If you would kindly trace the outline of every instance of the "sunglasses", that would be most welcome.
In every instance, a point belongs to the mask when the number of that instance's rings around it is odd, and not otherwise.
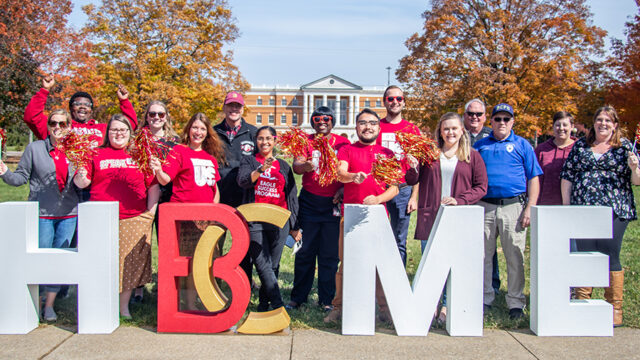
[[[148,111],[148,117],[153,118],[157,116],[158,118],[163,119],[165,117],[166,113],[164,112],[154,112],[150,111],[149,113]]]
[[[68,125],[66,122],[49,121],[48,124],[49,127],[54,128],[59,127],[62,129],[66,129]]]
[[[73,102],[72,105],[76,107],[82,107],[80,106],[88,107],[92,107],[92,103],[88,102]]]
[[[485,114],[482,112],[473,112],[467,111],[466,114],[467,115],[470,117],[474,117],[474,116],[479,118],[483,116]]]
[[[495,117],[491,119],[496,122],[508,122],[513,118],[511,117]]]
[[[324,115],[322,116],[314,116],[313,115],[312,120],[314,123],[318,123],[322,122],[327,123],[332,121],[332,117],[330,116]]]
[[[391,103],[392,102],[395,100],[399,103],[405,100],[403,96],[387,96],[386,98],[387,102]]]

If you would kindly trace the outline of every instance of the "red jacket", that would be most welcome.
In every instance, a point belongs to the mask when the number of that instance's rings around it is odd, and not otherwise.
[[[48,134],[47,125],[47,117],[44,113],[45,106],[49,92],[47,89],[41,88],[31,99],[25,110],[24,121],[38,139],[42,139],[46,138]],[[106,133],[106,124],[99,123],[92,119],[84,123],[72,121],[72,128],[76,133],[83,134],[93,134],[92,139],[100,145]],[[126,99],[120,101],[120,110],[131,122],[132,129],[135,130],[137,126],[137,115],[130,101]]]
[[[430,166],[422,166],[417,170],[411,168],[407,171],[405,179],[408,185],[414,185],[420,182],[418,203],[416,228],[414,238],[422,240],[427,240],[441,204],[442,196],[441,197],[442,180],[439,160],[435,160]],[[488,181],[485,165],[479,153],[475,150],[471,150],[470,162],[458,161],[453,175],[451,189],[452,197],[457,201],[458,205],[468,205],[476,203],[485,196],[487,191]]]

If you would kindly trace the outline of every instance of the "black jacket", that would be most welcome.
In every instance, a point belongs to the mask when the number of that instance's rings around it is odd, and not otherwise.
[[[243,192],[237,183],[238,168],[240,165],[241,160],[244,155],[253,155],[255,147],[255,139],[257,128],[241,118],[241,126],[238,132],[231,142],[226,134],[225,119],[213,128],[225,146],[225,154],[226,164],[220,163],[219,170],[221,178],[218,184],[220,195],[220,202],[229,206],[236,207],[242,204],[242,200]]]
[[[280,172],[286,180],[284,189],[287,200],[287,205],[288,209],[291,213],[289,220],[290,230],[298,230],[297,217],[299,208],[296,183],[294,177],[293,172],[287,162],[281,159],[277,159],[280,166]],[[254,187],[255,183],[251,181],[251,173],[261,165],[253,154],[250,156],[244,156],[240,165],[238,173],[237,184],[244,189],[244,195],[242,200],[242,204],[255,203],[255,194]],[[255,224],[250,224],[251,229],[255,229]]]

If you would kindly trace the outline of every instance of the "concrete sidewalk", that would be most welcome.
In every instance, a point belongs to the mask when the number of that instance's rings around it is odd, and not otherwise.
[[[225,334],[205,335],[158,334],[153,331],[139,328],[121,326],[111,335],[82,335],[54,326],[44,325],[26,335],[0,335],[0,358],[5,359],[196,359],[210,358],[230,360],[237,359],[385,359],[393,358],[412,359],[436,358],[469,359],[640,359],[640,329],[618,328],[612,338],[578,337],[538,337],[525,329],[509,331],[501,330],[484,330],[484,337],[449,337],[443,330],[434,330],[426,338],[412,337],[399,337],[391,330],[384,330],[373,336],[341,336],[334,330],[292,330],[286,333],[269,336],[256,336]]]

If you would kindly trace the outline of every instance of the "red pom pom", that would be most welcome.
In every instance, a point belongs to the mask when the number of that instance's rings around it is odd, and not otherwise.
[[[376,159],[372,166],[372,175],[378,184],[395,185],[404,182],[404,177],[400,163],[396,160],[395,156],[388,158],[384,155],[380,154],[376,154]]]
[[[306,156],[307,150],[310,145],[307,134],[303,130],[298,127],[290,127],[289,130],[278,136],[277,144],[282,152],[288,155],[295,157],[301,157]]]
[[[83,167],[87,168],[97,152],[92,144],[91,135],[87,134],[77,134],[73,132],[70,132],[62,138],[58,143],[57,148],[65,154],[69,161],[73,164],[76,169]]]
[[[127,152],[138,166],[139,170],[146,176],[150,176],[153,175],[153,171],[149,165],[150,160],[154,157],[159,159],[163,163],[164,163],[169,152],[171,150],[169,146],[155,140],[147,127],[141,129],[131,141],[127,148]]]
[[[401,132],[396,132],[396,140],[405,153],[414,156],[417,160],[423,164],[429,165],[440,156],[440,151],[436,142],[427,136]]]
[[[314,138],[314,149],[320,152],[318,172],[314,173],[314,179],[317,180],[320,186],[325,187],[330,185],[337,180],[338,176],[337,170],[338,166],[338,160],[334,150],[331,146],[328,138],[320,134]]]

